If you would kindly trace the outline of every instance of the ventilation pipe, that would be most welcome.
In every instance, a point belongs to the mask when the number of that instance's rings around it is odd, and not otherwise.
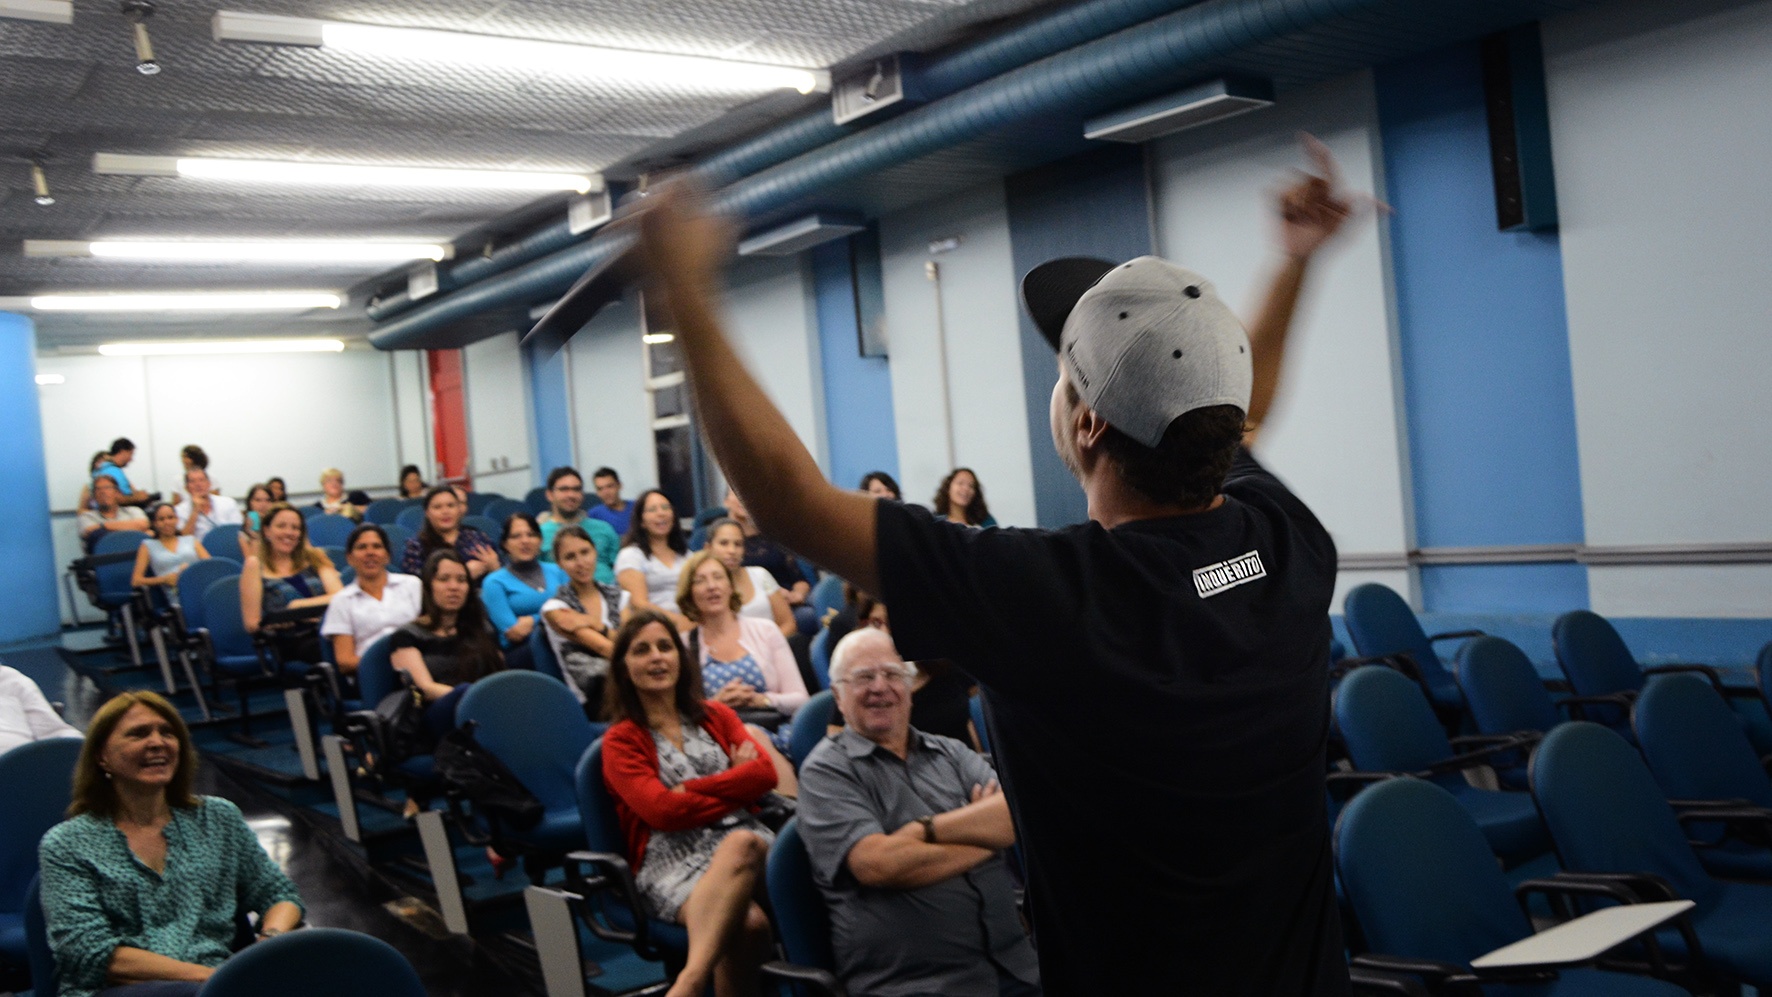
[[[717,194],[716,206],[741,218],[773,210],[826,187],[920,158],[1021,121],[1055,115],[1079,117],[1172,87],[1200,73],[1206,62],[1384,5],[1389,0],[1209,0],[1015,69],[735,182]],[[599,236],[424,305],[383,325],[368,337],[381,349],[423,348],[430,333],[490,310],[512,308],[558,296],[589,268],[605,259],[630,236],[623,233]]]
[[[1073,8],[1009,30],[990,39],[928,62],[917,73],[919,91],[936,100],[1015,68],[1172,11],[1198,0],[1090,0]],[[828,104],[713,155],[694,166],[696,173],[711,186],[718,187],[816,149],[871,125],[872,121],[851,125],[835,125]],[[572,233],[565,218],[534,229],[517,240],[486,253],[467,256],[452,265],[439,268],[439,291],[448,292],[542,257],[587,238],[587,233]],[[419,304],[402,291],[371,302],[366,311],[370,318],[382,322]]]

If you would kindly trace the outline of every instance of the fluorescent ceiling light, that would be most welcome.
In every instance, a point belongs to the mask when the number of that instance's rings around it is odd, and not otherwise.
[[[104,240],[88,242],[70,242],[50,240],[25,240],[24,251],[27,257],[85,256],[155,262],[242,262],[301,263],[400,262],[420,259],[438,261],[448,258],[451,247],[442,244],[353,241],[298,241],[212,242],[157,240]]]
[[[675,337],[673,333],[649,333],[642,336],[642,341],[647,345],[661,345],[673,342]]]
[[[218,11],[212,21],[215,40],[304,46],[385,58],[504,68],[535,73],[578,76],[720,91],[753,92],[787,88],[804,93],[830,90],[829,72],[732,60],[416,28],[388,27]]]
[[[359,187],[372,186],[451,189],[568,190],[583,193],[603,189],[603,179],[598,175],[394,166],[377,166],[97,153],[93,158],[94,173],[145,176],[185,177],[243,182]]]
[[[30,308],[40,311],[102,312],[153,311],[254,311],[269,310],[292,311],[316,308],[337,308],[343,303],[339,295],[325,292],[216,292],[204,293],[47,294],[29,297]]]
[[[64,375],[51,373],[35,374],[35,383],[39,385],[56,385],[65,383],[66,379]]]
[[[0,0],[0,17],[60,24],[72,24],[74,15],[72,0]]]
[[[738,244],[737,253],[742,256],[790,256],[816,245],[862,231],[867,227],[861,216],[848,213],[818,213],[806,216],[744,239]]]
[[[1158,137],[1270,106],[1275,102],[1272,84],[1264,79],[1228,77],[1205,82],[1181,91],[1089,119],[1084,126],[1085,139],[1140,143]]]
[[[102,344],[98,348],[99,354],[107,356],[139,356],[339,352],[344,349],[344,342],[334,339],[267,339],[238,341],[124,342]]]

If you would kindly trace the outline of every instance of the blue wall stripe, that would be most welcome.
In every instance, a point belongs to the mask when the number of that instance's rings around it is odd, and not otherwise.
[[[1146,182],[1143,146],[1112,145],[1006,178],[1006,206],[1016,280],[1041,262],[1065,256],[1093,256],[1117,262],[1154,252],[1151,243],[1151,209]],[[1022,364],[1038,526],[1050,529],[1085,521],[1088,517],[1086,497],[1051,445],[1050,400],[1056,377],[1054,352],[1023,312],[1020,316]]]
[[[1378,68],[1375,77],[1391,219],[1392,248],[1415,506],[1416,543],[1422,546],[1469,546],[1582,542],[1584,535],[1573,392],[1558,235],[1498,232],[1496,226],[1484,99],[1475,43]],[[1559,611],[1588,605],[1585,567],[1529,566],[1440,567],[1422,570],[1425,609],[1453,611]]]
[[[889,360],[884,357],[860,356],[856,294],[849,239],[820,244],[810,251],[823,380],[826,429],[832,482],[842,487],[855,487],[866,473],[879,470],[898,478],[898,452]]]
[[[572,464],[571,415],[567,382],[565,350],[543,359],[534,349],[526,348],[522,351],[524,368],[529,378],[537,464],[534,477],[538,483],[544,482],[547,474],[552,468]]]
[[[5,459],[0,461],[0,495],[5,497],[0,521],[0,550],[5,551],[6,567],[0,576],[0,646],[59,633],[61,619],[51,527],[40,404],[35,377],[36,346],[33,322],[25,316],[0,312],[0,434],[10,441]]]

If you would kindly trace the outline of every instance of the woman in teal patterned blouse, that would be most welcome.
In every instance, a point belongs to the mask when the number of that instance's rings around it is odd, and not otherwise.
[[[259,939],[295,928],[303,916],[297,889],[268,856],[233,802],[192,794],[195,760],[184,721],[165,699],[148,691],[114,697],[94,715],[75,773],[70,818],[49,831],[40,845],[41,900],[60,979],[59,997],[190,997],[231,953],[239,909],[257,913]]]

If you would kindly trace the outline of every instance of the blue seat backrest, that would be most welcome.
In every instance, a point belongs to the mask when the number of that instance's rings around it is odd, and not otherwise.
[[[402,511],[396,518],[396,523],[401,526],[416,533],[423,523],[424,517],[424,511],[422,503],[409,506]]]
[[[213,557],[226,557],[238,561],[242,559],[238,538],[242,532],[240,526],[233,524],[224,524],[212,528],[203,538],[201,542],[206,551]]]
[[[837,712],[832,692],[822,691],[810,697],[796,712],[791,723],[788,741],[788,757],[797,770],[810,753],[827,735],[827,730]]]
[[[133,561],[121,560],[102,565],[95,570],[101,594],[112,601],[127,599],[132,591]],[[129,531],[107,533],[99,538],[92,551],[95,556],[134,554],[147,537],[145,533]]]
[[[695,526],[686,541],[687,549],[691,552],[700,551],[705,546],[707,538],[707,528],[703,526]]]
[[[1438,658],[1413,611],[1399,594],[1380,583],[1366,583],[1349,590],[1344,601],[1344,620],[1358,655],[1370,657],[1402,653],[1412,654],[1422,668],[1437,666]]]
[[[342,547],[357,524],[345,516],[333,514],[322,514],[307,521],[309,541],[313,545],[323,547]]]
[[[38,868],[37,847],[43,835],[63,819],[71,797],[72,775],[84,741],[78,738],[60,737],[26,743],[0,755],[0,839],[0,913],[16,913],[24,911],[26,894]]]
[[[457,723],[474,722],[477,742],[500,760],[549,811],[577,805],[574,766],[596,735],[575,697],[561,681],[525,670],[500,672],[475,682],[457,706]]]
[[[550,509],[550,504],[548,500],[545,487],[539,486],[526,493],[523,501],[525,506],[533,513],[537,515]]]
[[[214,557],[189,566],[179,575],[177,586],[181,608],[186,627],[193,630],[205,627],[206,609],[205,594],[210,584],[221,578],[238,576],[240,572],[240,563]]]
[[[357,672],[360,697],[365,707],[372,709],[385,697],[400,687],[398,674],[391,664],[391,640],[386,636],[370,643],[367,648],[359,649],[359,662]]]
[[[372,523],[386,525],[393,522],[404,508],[402,501],[394,498],[382,498],[371,502],[364,510],[364,521]]]
[[[326,554],[335,570],[342,572],[349,570],[344,547],[340,545],[326,545],[321,548]]]
[[[243,656],[256,654],[251,633],[246,630],[241,613],[238,574],[218,578],[205,589],[203,601],[205,625],[209,632],[212,646],[218,656]]]
[[[1493,858],[1488,842],[1466,810],[1443,788],[1411,777],[1385,781],[1361,791],[1341,812],[1334,834],[1337,867],[1344,890],[1372,952],[1463,964],[1484,953],[1527,937],[1533,931]]]
[[[1356,668],[1347,674],[1335,692],[1333,707],[1336,721],[1354,766],[1361,771],[1411,772],[1451,757],[1454,751],[1419,686],[1395,670],[1375,665]],[[1462,777],[1455,774],[1447,777],[1462,783]]]
[[[969,698],[969,708],[970,718],[983,753],[987,755],[992,754],[991,739],[985,705],[981,693],[975,691]]]
[[[824,898],[814,878],[810,860],[799,832],[796,819],[790,819],[778,833],[767,860],[766,882],[776,924],[791,963],[835,972],[836,968],[831,942],[830,922]]]
[[[1772,642],[1768,642],[1761,649],[1756,659],[1756,681],[1763,701],[1769,710],[1772,710]]]
[[[204,997],[310,997],[321,993],[332,997],[424,997],[426,990],[417,972],[400,952],[384,941],[360,932],[334,928],[309,928],[253,944],[227,960],[203,986]]]
[[[829,575],[818,581],[811,594],[811,602],[818,619],[822,624],[830,611],[842,609],[844,603],[844,580],[835,574]]]
[[[1772,807],[1772,779],[1763,767],[1736,714],[1703,676],[1687,673],[1659,675],[1650,681],[1632,706],[1632,723],[1643,755],[1658,785],[1668,799],[1745,799],[1760,807]]]
[[[482,515],[498,524],[502,525],[509,516],[521,512],[529,512],[526,504],[517,500],[506,498],[500,498],[487,505]]]
[[[1603,617],[1586,609],[1564,613],[1554,622],[1552,636],[1556,659],[1577,695],[1590,696],[1639,691],[1644,684],[1644,676],[1636,660],[1614,627]]]
[[[484,515],[487,508],[494,502],[505,497],[497,493],[485,492],[487,493],[473,492],[468,495],[467,504],[467,514],[472,515]]]
[[[723,506],[713,506],[698,511],[693,518],[693,527],[704,527],[715,520],[727,516],[727,509]]]
[[[564,682],[565,678],[548,636],[546,621],[541,621],[534,626],[528,639],[533,669],[538,673]]]
[[[94,544],[93,553],[97,555],[106,555],[122,553],[133,553],[147,538],[147,533],[138,531],[116,531],[103,534]]]
[[[462,525],[472,527],[486,534],[496,545],[499,541],[502,531],[501,524],[481,514],[472,514],[462,518]]]
[[[325,513],[318,503],[313,504],[298,506],[298,510],[306,520],[310,522]]]
[[[602,757],[602,739],[598,738],[584,752],[576,764],[574,775],[574,788],[588,847],[592,851],[609,853],[627,857],[626,844],[620,825],[613,798],[603,778]]]
[[[830,689],[830,676],[829,676],[831,648],[830,629],[826,627],[821,629],[811,642],[809,654],[813,672],[821,688]]]
[[[1459,650],[1456,659],[1456,675],[1465,695],[1470,714],[1478,732],[1486,734],[1502,734],[1524,731],[1546,732],[1563,720],[1532,663],[1516,645],[1500,637],[1486,636],[1467,641]]]
[[[34,994],[50,997],[59,993],[59,975],[47,934],[46,921],[42,910],[39,878],[34,873],[29,881],[23,905],[23,925],[25,934],[27,955]]]
[[[1532,792],[1566,871],[1652,873],[1667,879],[1683,898],[1695,900],[1703,911],[1715,902],[1721,888],[1699,863],[1673,811],[1637,751],[1618,734],[1600,724],[1571,721],[1552,730],[1533,753],[1529,768]]]
[[[386,534],[390,559],[392,563],[390,570],[398,565],[398,561],[402,554],[407,543],[415,535],[415,531],[397,523],[388,524],[383,527]]]

